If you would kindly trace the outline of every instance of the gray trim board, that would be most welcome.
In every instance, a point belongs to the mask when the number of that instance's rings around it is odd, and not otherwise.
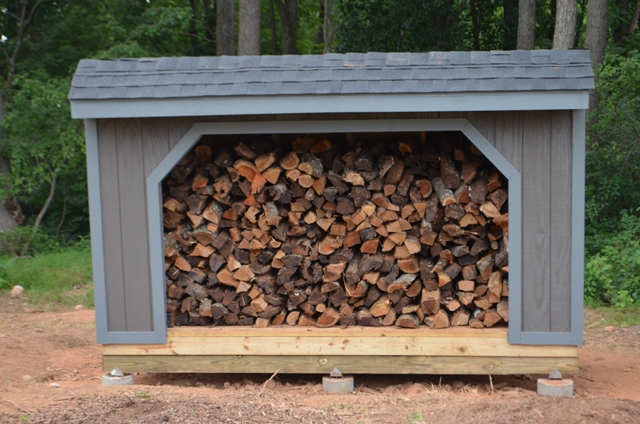
[[[510,185],[518,188],[521,184],[521,175],[467,119],[386,119],[381,120],[296,121],[233,122],[217,123],[195,123],[146,179],[152,287],[155,332],[157,339],[165,338],[160,343],[166,342],[164,263],[161,183],[177,162],[195,145],[202,135],[212,134],[308,133],[339,132],[459,131],[461,131],[509,180]],[[510,298],[518,299],[510,305],[509,343],[521,343],[521,316],[522,312],[521,295],[521,248],[512,244],[509,261],[511,278],[509,282]],[[510,194],[509,203],[510,216],[509,233],[521,240],[521,197],[520,190],[513,190],[518,194]],[[544,339],[546,344],[568,344],[554,335]],[[146,343],[138,339],[135,343]],[[123,340],[121,343],[134,343]]]
[[[574,110],[573,117],[572,182],[572,238],[571,249],[572,253],[571,260],[572,267],[571,272],[572,279],[571,284],[571,334],[576,344],[583,344],[584,270],[584,236],[585,214],[585,147],[586,137],[585,130],[586,110]]]
[[[512,237],[509,246],[509,310],[518,312],[509,314],[509,323],[508,340],[510,344],[519,344],[523,343],[522,334],[522,315],[523,307],[522,284],[522,242],[523,238],[522,225],[522,177],[520,173],[509,179],[509,195],[508,202],[510,218],[509,223],[509,234],[519,234],[519,242],[514,242]],[[517,215],[518,219],[511,219]]]
[[[194,116],[260,115],[267,114],[316,113],[366,113],[389,112],[455,112],[525,110],[572,110],[588,108],[588,91],[529,91],[527,92],[478,92],[411,94],[391,94],[319,95],[261,96],[196,97],[153,99],[71,100],[72,117],[76,119],[169,117]]]
[[[102,227],[101,198],[99,165],[97,123],[95,119],[86,119],[85,124],[86,152],[90,222],[93,278],[94,288],[94,298],[96,322],[97,343],[103,344],[111,341],[108,336],[108,327],[106,289]]]

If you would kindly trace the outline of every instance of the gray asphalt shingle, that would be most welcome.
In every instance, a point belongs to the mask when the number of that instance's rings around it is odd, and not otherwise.
[[[326,94],[409,93],[407,94],[462,92],[582,90],[594,89],[593,77],[588,50],[536,50],[531,51],[434,52],[426,53],[358,53],[315,55],[193,57],[105,60],[83,60],[78,64],[69,96],[70,100],[169,98],[187,98],[213,96],[300,95]]]

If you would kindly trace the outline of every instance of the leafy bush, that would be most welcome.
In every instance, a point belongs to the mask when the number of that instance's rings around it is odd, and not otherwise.
[[[33,226],[25,226],[21,227],[16,227],[9,231],[0,231],[0,255],[5,256],[10,256],[14,257],[21,256],[21,250],[25,245],[32,235],[33,231]],[[36,233],[31,242],[25,255],[33,255],[37,253],[49,253],[59,251],[61,247],[57,240],[43,233]]]
[[[586,224],[587,242],[586,249],[588,257],[592,256],[601,251],[612,233],[619,230],[620,211],[635,211],[640,205],[640,77],[640,52],[632,51],[625,55],[617,54],[608,55],[598,72],[597,92],[600,98],[599,106],[590,117],[590,139],[586,162]]]
[[[623,308],[640,301],[640,218],[630,214],[626,211],[621,211],[619,225],[610,234],[600,234],[596,236],[607,241],[599,242],[602,246],[599,252],[588,258],[585,270],[585,296],[589,299]],[[591,240],[592,244],[596,243]]]
[[[586,232],[585,248],[586,258],[585,281],[585,297],[590,301],[626,308],[635,303],[640,303],[640,89],[640,52],[633,50],[608,55],[598,71],[597,91],[600,103],[590,117],[589,142],[586,160]]]

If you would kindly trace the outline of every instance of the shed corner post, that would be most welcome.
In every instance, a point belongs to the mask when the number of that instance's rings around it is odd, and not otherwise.
[[[98,142],[97,119],[85,119],[86,159],[87,167],[88,189],[90,216],[91,247],[94,290],[94,298],[96,321],[97,344],[103,344],[108,343],[108,328],[107,305],[103,239],[100,175]]]
[[[582,109],[573,110],[572,142],[572,223],[571,290],[571,338],[573,343],[583,345],[584,293],[584,247],[585,215],[585,190],[586,126],[586,110]]]

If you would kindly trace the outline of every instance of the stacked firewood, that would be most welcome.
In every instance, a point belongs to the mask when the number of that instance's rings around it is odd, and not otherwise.
[[[177,164],[163,186],[168,325],[254,325],[258,327],[281,324],[322,327],[359,325],[416,328],[423,323],[435,329],[453,326],[488,327],[508,320],[508,221],[506,180],[470,141],[455,133],[442,133],[426,138],[352,144],[300,136],[284,148],[265,141],[242,141],[226,149],[216,149],[201,142]]]

